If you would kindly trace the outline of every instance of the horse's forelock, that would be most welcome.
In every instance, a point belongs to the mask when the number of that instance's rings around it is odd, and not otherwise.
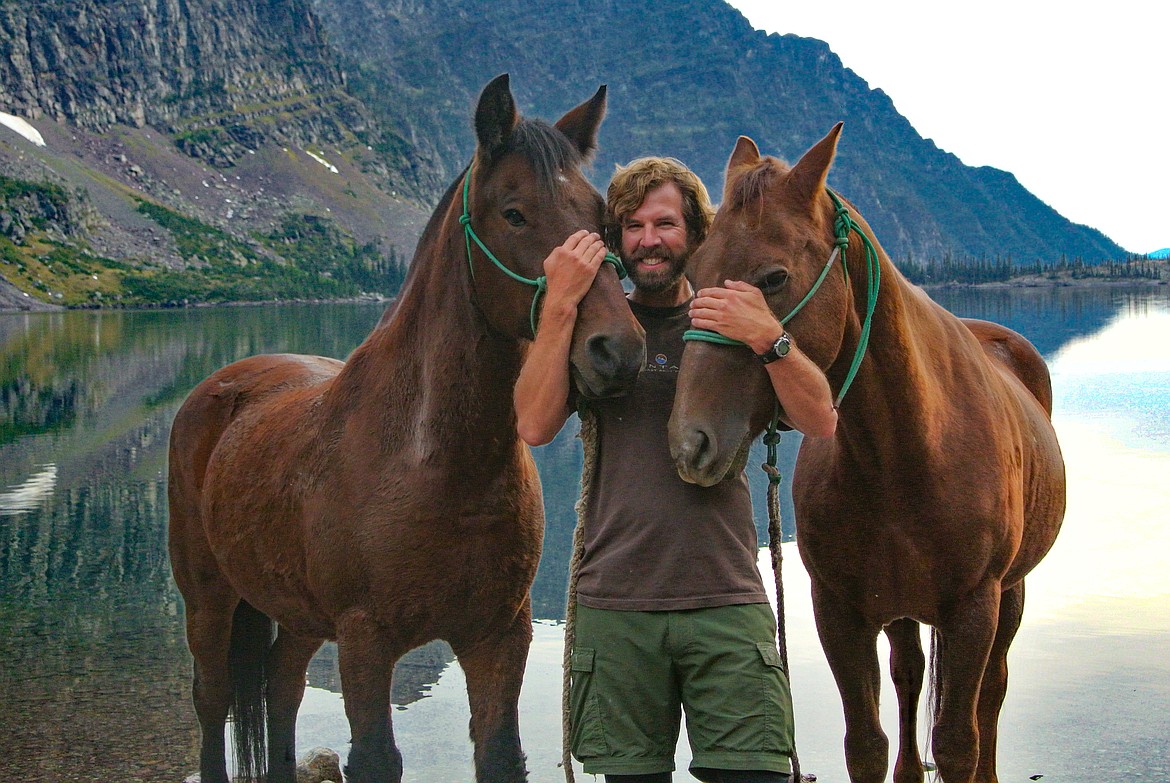
[[[564,172],[580,167],[583,162],[583,156],[573,143],[559,130],[542,120],[525,118],[518,123],[501,153],[514,152],[523,155],[533,168],[539,186],[553,194],[564,181]]]
[[[730,190],[725,196],[730,205],[737,210],[762,201],[764,196],[788,170],[787,166],[778,159],[769,156],[761,158],[760,162],[735,175],[732,180]]]

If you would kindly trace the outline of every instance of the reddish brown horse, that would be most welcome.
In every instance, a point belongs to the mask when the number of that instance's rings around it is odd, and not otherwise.
[[[448,640],[466,674],[477,780],[522,781],[527,777],[518,732],[517,702],[531,634],[529,589],[538,565],[543,531],[542,495],[532,457],[517,435],[511,394],[533,327],[534,285],[547,254],[575,230],[599,228],[604,203],[579,170],[593,149],[605,106],[605,87],[554,125],[518,117],[505,75],[485,87],[476,111],[477,150],[471,166],[443,197],[423,234],[397,306],[344,363],[320,357],[280,355],[250,357],[218,371],[195,389],[175,418],[170,445],[170,548],[174,575],[185,599],[189,645],[194,657],[194,701],[202,731],[201,767],[203,783],[226,783],[224,721],[233,711],[241,768],[250,776],[267,772],[269,783],[294,781],[294,728],[309,659],[325,639],[336,639],[346,714],[352,731],[347,781],[400,781],[403,762],[393,740],[389,701],[392,667],[401,654],[433,638]],[[580,308],[570,358],[579,391],[590,397],[626,391],[642,363],[643,341],[613,268],[604,265]],[[267,760],[263,747],[266,706]]]
[[[994,782],[997,721],[1007,682],[1006,653],[1022,616],[1025,576],[1049,550],[1061,524],[1065,501],[1063,461],[1050,420],[1052,386],[1040,354],[1020,335],[994,324],[956,319],[898,273],[855,210],[838,203],[825,186],[840,130],[840,124],[790,169],[742,137],[729,160],[723,203],[707,240],[693,256],[690,272],[697,289],[734,278],[758,285],[778,317],[790,313],[813,288],[849,219],[857,226],[846,249],[816,292],[788,324],[794,343],[824,370],[835,393],[854,380],[839,404],[839,421],[834,438],[804,438],[792,483],[799,551],[810,575],[815,622],[844,705],[846,763],[853,782],[877,783],[886,777],[889,745],[878,719],[879,665],[874,642],[883,628],[892,643],[891,668],[900,706],[900,744],[894,778],[899,783],[922,780],[923,770],[915,740],[915,714],[925,668],[918,623],[933,625],[939,645],[933,750],[942,779],[949,783]],[[764,369],[748,349],[694,341],[685,350],[669,436],[681,476],[707,486],[724,478],[745,442],[764,429],[777,404]]]

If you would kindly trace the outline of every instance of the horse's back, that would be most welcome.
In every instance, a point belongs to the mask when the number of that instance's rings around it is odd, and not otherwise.
[[[252,356],[221,368],[198,385],[187,398],[176,415],[172,428],[170,443],[170,457],[173,471],[175,463],[204,466],[221,435],[241,413],[282,393],[318,385],[333,378],[344,364],[339,361],[323,357],[286,354]]]
[[[183,560],[202,560],[206,552],[205,532],[201,510],[208,464],[233,424],[239,419],[292,394],[302,395],[336,376],[343,363],[323,357],[281,354],[253,356],[223,367],[199,384],[186,399],[173,420],[169,444],[168,486],[172,559],[179,579]],[[237,439],[237,450],[239,442],[260,440],[259,434],[251,433],[248,437]]]
[[[1003,325],[979,319],[961,318],[961,322],[977,339],[985,355],[997,365],[1012,374],[1027,388],[1049,417],[1052,413],[1053,399],[1051,380],[1047,365],[1038,350],[1023,336]]]

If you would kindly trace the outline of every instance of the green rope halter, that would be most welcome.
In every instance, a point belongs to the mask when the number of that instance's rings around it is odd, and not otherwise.
[[[547,289],[547,277],[542,275],[534,279],[525,277],[513,271],[503,264],[487,247],[472,228],[469,206],[469,187],[471,176],[470,167],[464,177],[462,193],[463,211],[458,222],[463,226],[469,267],[473,281],[475,277],[471,246],[472,240],[494,265],[512,279],[535,288],[530,309],[530,325],[534,339],[536,334],[540,298]],[[607,253],[603,261],[613,266],[620,280],[626,277],[627,273],[620,259],[612,253]]]
[[[844,253],[848,248],[850,232],[857,233],[861,239],[866,252],[867,278],[867,295],[866,312],[856,350],[849,370],[834,403],[834,408],[839,408],[842,400],[856,376],[867,349],[880,286],[880,265],[876,250],[872,242],[853,220],[848,209],[834,191],[826,187],[826,191],[835,205],[834,229],[835,246],[820,274],[806,295],[780,322],[783,327],[807,304],[825,280],[836,259],[840,257],[843,274],[847,284],[849,275]],[[768,426],[764,441],[768,448],[768,461],[764,467],[769,476],[769,481],[774,484],[781,480],[776,467],[776,445],[779,441],[779,404]],[[701,341],[724,345],[746,345],[711,330],[692,329],[686,331],[683,336],[684,341]]]

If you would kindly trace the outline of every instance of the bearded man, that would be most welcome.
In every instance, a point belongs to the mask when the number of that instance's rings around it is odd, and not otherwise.
[[[811,436],[831,436],[837,422],[829,387],[821,371],[794,346],[756,288],[738,280],[694,293],[684,273],[688,257],[705,237],[714,214],[705,188],[697,176],[675,158],[641,158],[616,171],[607,192],[606,234],[635,284],[627,300],[646,333],[647,361],[630,396],[589,402],[572,396],[567,355],[578,304],[607,252],[599,236],[579,231],[545,261],[548,288],[538,332],[514,390],[519,433],[531,446],[550,442],[574,410],[580,410],[587,459],[580,511],[580,549],[574,560],[566,644],[571,644],[571,748],[586,773],[604,774],[608,783],[669,783],[683,712],[692,753],[691,774],[705,783],[781,783],[789,779],[793,726],[791,695],[776,646],[776,624],[756,563],[758,546],[747,482],[743,473],[706,489],[680,480],[669,451],[667,430],[687,328],[709,329],[750,345],[766,366],[789,423]]]

